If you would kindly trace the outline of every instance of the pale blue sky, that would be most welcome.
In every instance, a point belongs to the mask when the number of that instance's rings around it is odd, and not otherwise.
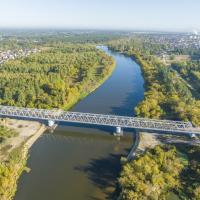
[[[195,29],[200,30],[200,0],[0,0],[0,27],[26,27],[28,28],[32,27],[43,28],[53,27],[58,28],[77,28],[110,29],[145,29],[150,30],[154,29],[159,30],[181,30],[186,31]]]

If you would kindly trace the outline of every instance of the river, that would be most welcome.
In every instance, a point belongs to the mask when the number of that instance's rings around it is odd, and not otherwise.
[[[27,164],[32,170],[28,173],[24,172],[19,180],[17,193],[14,200],[93,200],[97,200],[110,199],[115,188],[116,181],[120,170],[120,156],[126,156],[131,146],[132,142],[131,138],[128,134],[120,140],[112,136],[113,128],[105,127],[94,127],[87,125],[80,125],[68,124],[64,126],[61,123],[53,133],[48,132],[44,134],[37,141],[30,150],[30,155]],[[144,82],[140,67],[133,59],[124,55],[110,51],[107,47],[101,46],[100,48],[108,54],[114,57],[116,61],[116,67],[112,75],[99,88],[77,104],[71,109],[75,111],[110,114],[134,116],[134,107],[144,98]],[[126,130],[127,134],[130,131]]]

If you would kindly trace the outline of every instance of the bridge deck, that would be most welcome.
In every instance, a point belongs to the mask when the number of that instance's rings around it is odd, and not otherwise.
[[[186,122],[166,120],[159,120],[143,118],[132,117],[122,116],[111,115],[97,114],[88,113],[74,112],[69,112],[61,110],[54,109],[50,110],[40,109],[26,108],[7,106],[0,106],[0,116],[12,117],[21,118],[44,120],[51,120],[59,122],[59,121],[70,122],[99,125],[118,127],[128,128],[132,128],[145,131],[160,131],[174,133],[189,133],[200,134],[200,129],[193,127],[190,122]]]

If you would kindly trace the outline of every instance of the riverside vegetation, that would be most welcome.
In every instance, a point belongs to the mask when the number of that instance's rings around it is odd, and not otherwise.
[[[183,165],[177,155],[176,149],[172,147],[162,147],[158,146],[148,151],[143,155],[137,159],[125,165],[123,168],[119,182],[122,188],[121,195],[121,199],[137,200],[144,199],[142,200],[157,199],[165,199],[166,193],[175,188],[177,189],[180,188],[181,183],[179,177],[179,175],[183,169]]]
[[[163,49],[162,45],[155,44],[138,36],[131,38],[112,41],[108,44],[111,49],[133,57],[140,63],[144,75],[146,91],[144,100],[135,108],[136,115],[141,117],[191,121],[195,126],[200,126],[200,100],[196,97],[188,86],[187,81],[191,83],[196,91],[199,92],[199,62],[194,60],[183,63],[172,63],[170,66],[163,63],[156,57],[155,52],[159,49]],[[139,199],[167,199],[171,199],[170,194],[176,194],[178,199],[183,199],[200,200],[200,161],[199,159],[200,147],[188,147],[185,145],[184,147],[174,146],[170,147],[162,146],[158,146],[153,149],[147,149],[145,153],[129,163],[124,165],[119,179],[119,183],[121,190],[120,199],[132,200]],[[174,69],[178,71],[185,81],[178,76]],[[178,49],[174,54],[182,52]],[[194,52],[189,50],[186,52]]]
[[[16,191],[17,185],[17,181],[20,175],[26,168],[25,166],[27,157],[25,150],[24,152],[24,147],[23,145],[19,147],[12,150],[7,157],[1,160],[0,161],[0,199],[3,200],[11,200],[14,195]],[[2,143],[6,142],[7,139],[13,137],[17,135],[17,133],[15,130],[9,129],[3,126],[0,126],[0,153],[3,153],[3,150],[1,148]]]
[[[199,157],[200,151],[200,147],[184,146],[179,147],[175,148],[174,146],[157,146],[153,149],[148,149],[145,153],[129,163],[124,165],[119,179],[119,184],[121,188],[120,199],[127,200],[141,200],[139,199],[148,200],[155,200],[159,199],[164,200],[169,200],[174,199],[170,196],[173,194],[176,194],[176,199],[187,200],[200,200],[200,161]]]

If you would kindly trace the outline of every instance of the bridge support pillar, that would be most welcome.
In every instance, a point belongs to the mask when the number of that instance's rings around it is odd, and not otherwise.
[[[48,120],[48,126],[51,127],[55,124],[55,121],[51,120]]]
[[[192,138],[196,138],[196,134],[192,133],[191,133],[188,135]]]
[[[116,132],[114,132],[114,135],[117,136],[123,136],[123,131],[121,127],[116,127]]]

